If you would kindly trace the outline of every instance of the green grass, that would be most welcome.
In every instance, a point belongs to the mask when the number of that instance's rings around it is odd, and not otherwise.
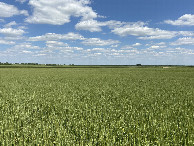
[[[0,68],[0,145],[74,145],[194,145],[194,68],[181,67],[164,69],[160,68],[63,68]]]

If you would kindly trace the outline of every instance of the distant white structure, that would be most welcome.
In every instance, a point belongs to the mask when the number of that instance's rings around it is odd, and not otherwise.
[[[166,67],[161,67],[166,69],[167,68],[172,68],[170,67],[164,66]]]

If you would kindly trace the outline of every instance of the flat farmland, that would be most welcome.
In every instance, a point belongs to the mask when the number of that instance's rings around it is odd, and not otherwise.
[[[124,68],[0,68],[0,145],[95,145],[194,145],[194,68],[190,67],[175,67],[169,68],[151,67],[147,68],[139,67],[128,67]]]

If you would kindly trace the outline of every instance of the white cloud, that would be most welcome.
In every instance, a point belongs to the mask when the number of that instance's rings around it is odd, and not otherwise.
[[[1,2],[0,3],[0,17],[11,17],[15,15],[23,15],[28,16],[28,12],[25,10],[18,10],[15,6],[11,5]]]
[[[23,57],[21,58],[25,58],[28,56],[22,56],[25,55],[29,54],[31,56],[32,53],[39,52],[40,49],[42,49],[38,46],[31,45],[30,43],[19,43],[21,44],[17,44],[11,47],[6,49],[7,50],[3,50],[0,54],[0,55],[9,56],[14,56],[18,58],[18,56]]]
[[[158,35],[148,36],[142,37],[138,37],[138,39],[147,40],[160,39],[170,39],[176,36],[175,33],[169,34],[171,33],[164,35],[160,35],[156,36]]]
[[[118,52],[123,53],[136,54],[138,54],[140,52],[136,49],[135,48],[131,49],[127,50],[128,49],[124,50],[118,50]]]
[[[13,26],[18,24],[14,21],[11,21],[11,22],[5,25],[4,26],[4,27],[8,27],[8,28]]]
[[[95,57],[97,55],[102,55],[102,53],[94,53]]]
[[[137,22],[135,23],[131,23],[125,24],[121,26],[113,28],[112,32],[120,36],[127,36],[129,35],[138,36],[139,39],[170,39],[176,36],[176,32],[170,31],[162,30],[158,28],[151,28],[147,27],[145,23],[143,22]]]
[[[76,24],[75,27],[77,30],[87,30],[91,32],[97,32],[102,31],[101,27],[107,25],[105,23],[101,22],[99,22],[96,20],[91,19],[91,20],[82,21]]]
[[[61,42],[57,41],[47,41],[46,44],[48,47],[52,47],[61,46],[68,46],[68,44],[66,43]]]
[[[161,46],[154,45],[149,48],[150,49],[159,49],[160,47]]]
[[[48,54],[37,54],[32,56],[38,56],[36,57],[41,56],[46,56]]]
[[[62,40],[84,40],[85,38],[81,35],[76,33],[70,32],[66,34],[47,33],[46,34],[41,36],[31,37],[30,36],[29,41],[47,41]]]
[[[10,41],[6,40],[0,38],[0,44],[11,45],[12,45],[16,43],[14,41]]]
[[[26,26],[18,26],[18,29],[24,29],[22,30],[27,29],[29,28]]]
[[[91,49],[91,51],[105,51],[105,49],[103,48],[95,48]]]
[[[8,37],[14,37],[23,35],[25,32],[24,30],[20,29],[7,28],[3,28],[1,29],[0,30],[0,34],[2,34]]]
[[[29,0],[15,0],[18,2],[23,3]]]
[[[154,49],[159,48],[163,48],[167,47],[165,42],[160,42],[158,43],[152,42],[149,43],[144,46],[149,46],[150,49],[153,49],[156,48]]]
[[[136,44],[122,46],[120,49],[123,50],[128,50],[137,49],[133,47],[137,47],[143,45],[140,43],[134,43]]]
[[[179,54],[184,55],[193,55],[194,54],[194,50],[184,48],[178,47],[176,48],[169,48],[165,50],[164,54],[171,56],[174,56],[172,55],[177,56],[178,54],[181,55]]]
[[[34,52],[25,50],[21,52],[28,54],[32,54]]]
[[[115,45],[111,45],[112,48],[116,48],[120,45],[117,44]]]
[[[91,19],[89,20],[83,21],[83,20],[76,24],[75,27],[77,30],[86,30],[92,32],[98,32],[102,31],[102,28],[100,27],[107,26],[112,29],[112,28],[122,26],[120,25],[125,24],[125,22],[115,21],[116,20],[105,21],[103,22]]]
[[[178,34],[184,36],[194,36],[194,31],[179,31]]]
[[[164,22],[168,24],[175,25],[182,25],[193,26],[194,24],[194,15],[190,14],[186,14],[180,17],[176,20],[172,21],[174,20],[165,20]]]
[[[103,22],[91,19],[92,20],[82,21],[81,21],[75,25],[75,28],[78,30],[86,30],[92,32],[98,32],[102,31],[102,27],[104,27],[106,26],[111,29],[111,32],[120,36],[128,36],[130,35],[139,37],[137,38],[139,39],[145,40],[160,39],[170,39],[179,35],[186,36],[194,36],[194,31],[172,31],[164,30],[157,28],[151,28],[147,26],[147,23],[141,22],[124,22],[112,20]]]
[[[30,0],[29,3],[33,8],[33,12],[32,16],[28,17],[26,20],[26,22],[38,24],[43,24],[62,25],[70,22],[70,17],[72,16],[77,17],[81,17],[83,21],[85,20],[89,20],[95,18],[97,18],[97,13],[93,11],[91,7],[88,6],[89,3],[90,5],[90,0],[46,0],[48,1],[42,0]]]
[[[130,45],[126,45],[120,48],[125,50],[126,48],[126,50],[131,49],[135,49]]]
[[[64,35],[63,34],[63,39],[68,40],[84,40],[85,38],[81,35],[77,33],[69,32],[68,34]]]
[[[23,43],[15,45],[13,49],[16,50],[27,50],[25,49],[29,50],[30,49],[37,50],[41,49],[39,46],[35,46],[29,43]]]
[[[140,43],[136,43],[131,46],[137,47],[135,46],[141,46],[141,44]]]
[[[174,42],[171,43],[171,45],[194,45],[194,38],[190,37],[182,37],[184,38],[180,38]]]
[[[63,52],[72,52],[76,50],[76,51],[80,51],[84,49],[80,47],[74,47],[70,46],[66,43],[58,41],[46,41],[46,48],[43,48],[47,50],[47,49],[52,50],[59,50]]]
[[[99,38],[91,38],[87,39],[82,42],[84,45],[95,46],[104,46],[116,44],[121,43],[117,40],[114,40],[110,39],[106,40],[102,40]]]
[[[10,40],[14,41],[21,40],[25,40],[27,39],[23,36],[19,35],[20,36],[10,35],[12,36],[7,36],[3,38],[6,40]]]
[[[65,49],[75,50],[80,51],[84,49],[80,47],[75,47],[67,46],[69,47],[65,47]]]
[[[156,43],[156,45],[166,45],[166,43],[164,42],[159,42],[161,43]]]
[[[66,47],[68,47],[70,46],[66,43],[65,43],[58,41],[46,41],[46,46],[47,48],[45,49],[54,50],[62,50]]]

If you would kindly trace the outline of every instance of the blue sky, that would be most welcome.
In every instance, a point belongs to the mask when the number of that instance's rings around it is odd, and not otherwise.
[[[139,63],[149,65],[194,65],[194,0],[116,0],[0,0],[0,62],[23,63],[31,62],[38,63],[77,64],[96,65],[102,64],[107,65],[111,64],[120,65],[133,65]]]

